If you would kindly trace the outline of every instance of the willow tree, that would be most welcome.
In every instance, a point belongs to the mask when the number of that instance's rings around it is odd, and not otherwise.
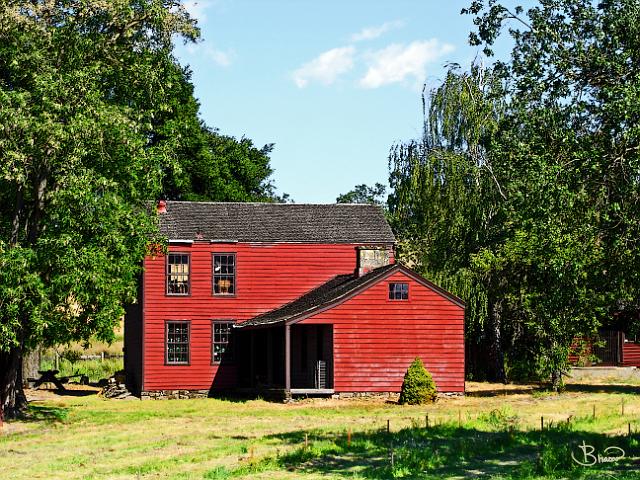
[[[494,72],[476,63],[467,73],[455,65],[451,66],[443,83],[423,96],[424,126],[422,139],[394,146],[390,156],[390,183],[392,191],[388,202],[393,226],[401,241],[400,255],[402,259],[467,301],[467,333],[469,338],[479,338],[486,333],[492,346],[493,366],[489,372],[494,379],[504,380],[501,340],[501,287],[503,279],[488,272],[479,275],[473,267],[473,258],[488,244],[494,243],[502,234],[504,192],[494,173],[494,166],[488,153],[504,109],[500,79]]]
[[[113,339],[113,327],[123,313],[123,304],[134,299],[136,280],[148,237],[155,231],[154,217],[146,213],[143,202],[156,196],[161,189],[162,172],[174,156],[173,138],[154,141],[154,121],[171,107],[171,81],[177,65],[171,54],[173,38],[194,40],[199,32],[183,7],[175,0],[67,0],[54,2],[42,0],[19,0],[0,4],[0,242],[0,404],[7,415],[15,415],[25,404],[20,375],[22,354],[35,345],[89,340],[94,335],[103,340]]]

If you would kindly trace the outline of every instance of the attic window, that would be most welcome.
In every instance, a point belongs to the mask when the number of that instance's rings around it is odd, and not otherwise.
[[[235,295],[236,263],[236,255],[233,253],[226,253],[222,254],[213,254],[213,291],[214,295]]]
[[[389,283],[389,300],[408,300],[408,295],[409,287],[408,283]]]
[[[183,253],[170,253],[167,257],[167,265],[166,274],[167,282],[166,291],[168,295],[189,295],[190,291],[190,255]]]

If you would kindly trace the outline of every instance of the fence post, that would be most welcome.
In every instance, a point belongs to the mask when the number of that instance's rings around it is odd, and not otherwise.
[[[390,433],[390,419],[388,419],[387,422],[387,433]]]
[[[390,460],[392,471],[394,468],[394,455],[393,442],[391,442],[390,447]]]
[[[429,427],[429,416],[428,413],[425,417],[425,421],[426,429],[430,428]]]
[[[541,417],[540,423],[541,427],[541,431],[545,430],[544,429],[544,419],[542,415]]]

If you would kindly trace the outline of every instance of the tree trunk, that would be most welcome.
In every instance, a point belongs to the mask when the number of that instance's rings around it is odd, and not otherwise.
[[[558,369],[554,369],[551,373],[551,385],[552,389],[554,392],[558,392],[562,386],[562,371]]]
[[[38,378],[38,371],[40,367],[42,352],[42,348],[38,347],[34,349],[29,351],[23,352],[22,369],[22,374],[23,386],[27,386],[29,382],[28,381],[29,378]]]
[[[504,368],[504,356],[502,348],[501,331],[501,324],[502,306],[500,301],[490,303],[490,355],[492,360],[493,366],[492,372],[489,372],[493,380],[498,382],[507,383],[506,374]]]
[[[20,414],[23,409],[27,407],[27,402],[22,383],[22,347],[12,347],[8,352],[4,351],[0,351],[0,402],[5,418],[14,418]]]

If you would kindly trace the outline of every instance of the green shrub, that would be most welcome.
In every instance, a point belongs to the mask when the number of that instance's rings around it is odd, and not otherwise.
[[[436,385],[430,373],[426,370],[422,361],[420,358],[416,358],[409,367],[404,377],[399,402],[401,404],[418,405],[435,401],[437,397]]]

